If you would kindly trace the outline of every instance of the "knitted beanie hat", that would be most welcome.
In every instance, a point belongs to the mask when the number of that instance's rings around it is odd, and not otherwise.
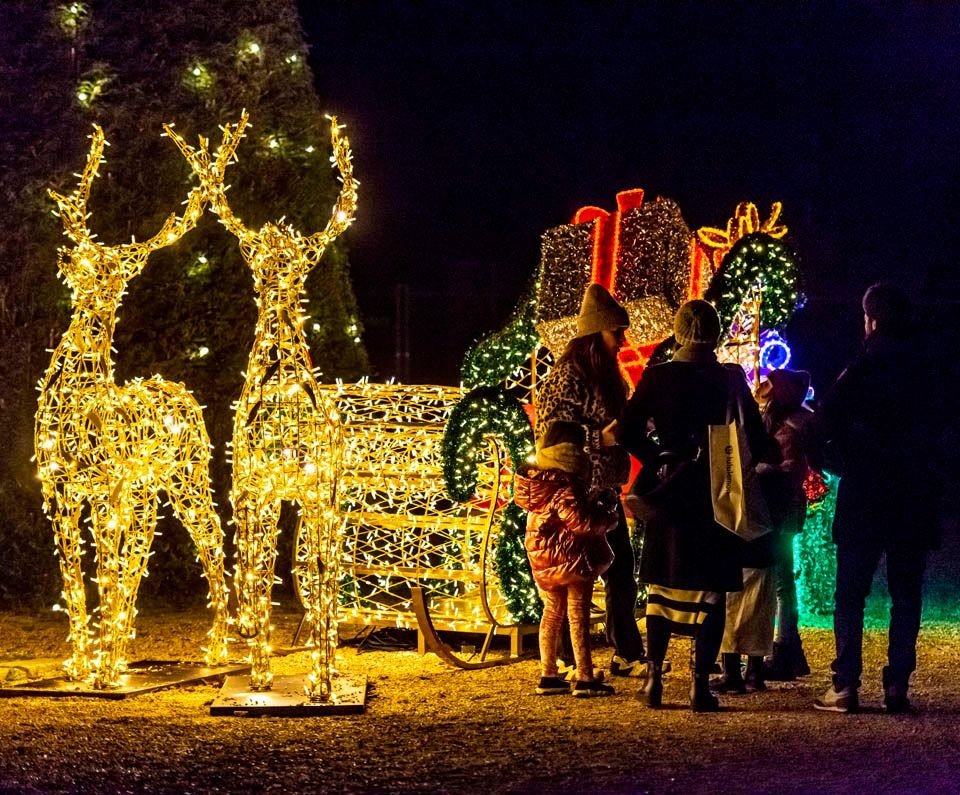
[[[706,301],[697,299],[689,301],[682,305],[676,315],[674,325],[674,335],[679,345],[704,350],[711,350],[715,348],[719,339],[721,331],[719,317],[713,305]]]
[[[784,369],[777,369],[770,372],[766,377],[770,383],[773,400],[779,405],[785,408],[792,409],[799,408],[803,403],[808,393],[811,380],[809,372]]]
[[[626,311],[601,284],[590,284],[585,293],[577,320],[577,331],[575,338],[582,337],[605,330],[611,330],[629,327],[629,317]]]

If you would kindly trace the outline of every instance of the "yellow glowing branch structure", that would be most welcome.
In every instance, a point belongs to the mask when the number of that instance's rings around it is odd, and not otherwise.
[[[536,392],[541,382],[547,377],[554,363],[554,358],[549,349],[544,344],[539,344],[537,348],[532,352],[527,360],[504,380],[503,384],[506,391],[525,404],[535,404]]]
[[[136,594],[146,568],[156,525],[158,492],[165,492],[176,516],[185,525],[198,549],[215,615],[205,655],[209,664],[226,661],[227,603],[221,526],[213,504],[208,473],[210,445],[199,405],[183,384],[168,383],[157,376],[119,386],[115,383],[111,350],[118,307],[130,279],[139,274],[151,252],[175,242],[195,225],[204,208],[203,192],[198,188],[190,192],[182,218],[172,214],[150,240],[111,247],[98,243],[87,227],[86,207],[93,179],[97,176],[105,143],[102,130],[95,126],[90,153],[76,190],[67,197],[52,192],[66,233],[75,245],[59,250],[59,270],[73,292],[73,316],[43,378],[35,428],[35,448],[45,510],[54,524],[73,654],[64,665],[69,678],[91,681],[98,688],[114,687],[125,668],[125,647],[135,634]],[[82,560],[84,548],[80,521],[87,503],[97,565],[98,619],[91,625],[85,601]]]
[[[410,600],[410,585],[423,587],[435,625],[448,630],[477,631],[512,624],[493,565],[502,509],[508,501],[510,475],[504,472],[506,456],[492,437],[479,473],[476,498],[464,504],[448,498],[444,483],[441,444],[448,413],[465,394],[464,389],[441,386],[362,383],[322,387],[336,402],[343,423],[344,449],[341,498],[346,517],[340,596],[342,616],[369,625],[417,626]]]
[[[754,392],[759,385],[760,369],[760,314],[762,303],[762,289],[757,286],[749,290],[737,311],[729,332],[718,347],[717,357],[720,362],[739,364],[750,376],[749,381]]]
[[[712,268],[715,273],[719,270],[724,257],[740,239],[747,235],[760,232],[776,239],[784,237],[788,231],[787,227],[778,223],[782,207],[782,202],[774,202],[771,207],[771,213],[766,221],[761,222],[756,205],[751,202],[741,202],[737,206],[725,229],[710,227],[702,227],[697,232],[697,237],[702,245],[711,252]]]
[[[270,689],[269,642],[271,599],[277,550],[278,522],[282,500],[296,502],[299,513],[293,577],[311,629],[312,665],[305,692],[313,699],[327,701],[331,695],[331,668],[336,641],[337,581],[342,524],[337,495],[342,444],[339,418],[334,403],[319,390],[304,332],[305,280],[328,246],[351,222],[357,201],[349,145],[334,117],[331,121],[332,159],[340,170],[342,186],[329,222],[321,232],[306,237],[290,226],[269,222],[256,231],[247,228],[228,206],[223,181],[225,168],[231,162],[249,119],[245,111],[238,123],[224,127],[222,143],[211,160],[208,141],[201,136],[198,149],[193,149],[171,130],[167,129],[198,176],[212,209],[227,229],[238,238],[244,259],[253,273],[259,314],[244,386],[235,409],[232,449],[233,471],[232,498],[236,528],[237,561],[234,578],[238,597],[238,632],[247,639],[251,652],[251,688]]]

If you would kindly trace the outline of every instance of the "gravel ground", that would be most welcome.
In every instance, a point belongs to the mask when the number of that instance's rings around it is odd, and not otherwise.
[[[694,715],[687,707],[689,643],[675,642],[670,655],[677,670],[668,677],[663,711],[646,710],[634,698],[641,680],[614,680],[618,692],[612,698],[580,700],[567,696],[537,697],[532,693],[538,673],[535,659],[479,672],[450,669],[433,655],[342,647],[338,666],[347,675],[368,677],[369,691],[365,714],[301,719],[211,717],[207,710],[218,691],[213,683],[172,689],[123,700],[23,698],[0,699],[0,792],[513,792],[778,792],[960,792],[960,689],[955,672],[960,654],[960,626],[938,622],[923,628],[914,694],[916,714],[889,717],[880,710],[879,670],[885,647],[883,632],[869,630],[865,645],[868,675],[861,695],[867,708],[855,717],[816,713],[810,703],[826,685],[833,638],[827,629],[805,629],[805,642],[814,674],[797,683],[773,684],[767,693],[722,699],[727,711],[714,715]],[[63,615],[0,614],[3,665],[36,674],[65,653]],[[204,612],[143,614],[132,659],[194,659],[206,626]],[[305,655],[297,653],[275,660],[275,673],[299,673],[308,669]],[[290,641],[297,616],[278,615],[275,645]],[[596,651],[597,663],[609,663],[610,648]]]

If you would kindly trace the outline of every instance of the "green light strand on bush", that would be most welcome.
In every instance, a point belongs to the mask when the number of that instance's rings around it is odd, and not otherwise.
[[[443,468],[447,492],[455,500],[463,502],[474,497],[477,485],[477,468],[485,452],[484,437],[495,436],[502,440],[507,449],[513,465],[526,459],[534,451],[534,439],[529,420],[520,402],[508,394],[500,386],[481,386],[466,394],[452,410],[446,426],[442,443]]]
[[[485,337],[466,352],[461,369],[461,378],[466,387],[491,386],[498,385],[525,363],[540,345],[540,340],[534,324],[537,291],[535,284],[527,289],[504,328]]]
[[[799,272],[794,254],[786,245],[764,233],[754,233],[741,238],[726,255],[717,274],[713,278],[703,298],[716,305],[724,335],[728,333],[737,311],[752,288],[759,284],[763,290],[760,314],[761,328],[781,330],[788,322],[801,301],[799,290]]]
[[[206,64],[201,61],[195,61],[187,67],[181,82],[188,88],[193,91],[200,93],[208,92],[212,89],[214,82],[213,76]]]
[[[535,624],[540,622],[543,606],[539,597],[527,556],[524,544],[527,513],[511,501],[504,511],[494,557],[495,569],[499,577],[507,609],[515,622]]]
[[[507,449],[512,468],[532,454],[535,448],[532,428],[521,403],[498,386],[481,386],[468,393],[452,410],[446,426],[442,443],[443,467],[446,489],[452,499],[463,502],[473,498],[477,489],[478,467],[485,452],[485,439],[490,436],[498,437]],[[508,609],[513,619],[520,622],[539,621],[541,607],[523,544],[527,513],[514,504],[511,500],[503,512],[498,540],[494,555],[495,567]]]
[[[795,567],[797,574],[797,589],[799,609],[803,616],[830,616],[834,610],[834,596],[836,577],[836,549],[831,537],[840,477],[824,471],[824,480],[829,490],[823,500],[808,506],[803,532],[794,537]]]

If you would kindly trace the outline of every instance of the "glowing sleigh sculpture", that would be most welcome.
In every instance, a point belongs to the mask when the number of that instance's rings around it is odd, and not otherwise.
[[[45,508],[54,525],[72,653],[64,668],[68,677],[104,689],[117,687],[126,668],[125,649],[135,634],[136,597],[141,578],[145,574],[157,520],[158,493],[164,490],[175,513],[194,539],[208,584],[214,617],[205,654],[209,665],[227,661],[228,592],[224,577],[223,534],[213,503],[208,473],[210,445],[199,405],[183,384],[166,382],[158,376],[121,385],[115,383],[111,350],[117,309],[129,281],[141,272],[151,252],[175,242],[194,226],[203,209],[202,191],[192,190],[182,216],[171,215],[152,239],[109,247],[96,241],[87,226],[87,203],[92,183],[103,161],[104,133],[95,126],[90,152],[77,189],[67,197],[51,192],[72,245],[60,250],[59,270],[73,292],[73,316],[42,380],[35,429],[35,449]],[[98,603],[93,624],[86,602],[83,573],[84,542],[82,524],[86,509],[96,557]]]
[[[465,392],[461,387],[365,383],[324,387],[338,406],[343,425],[344,447],[341,498],[346,520],[340,596],[341,616],[350,623],[376,627],[417,628],[420,651],[433,650],[455,665],[474,667],[501,664],[505,658],[484,659],[494,634],[509,636],[512,658],[520,655],[523,637],[536,629],[517,621],[507,603],[496,560],[503,520],[517,510],[510,503],[511,462],[518,453],[493,426],[472,434],[470,492],[454,499],[447,491],[447,428],[456,420]],[[437,629],[486,634],[478,663],[453,657],[435,634]],[[529,424],[519,407],[511,419],[522,434],[530,435]]]

